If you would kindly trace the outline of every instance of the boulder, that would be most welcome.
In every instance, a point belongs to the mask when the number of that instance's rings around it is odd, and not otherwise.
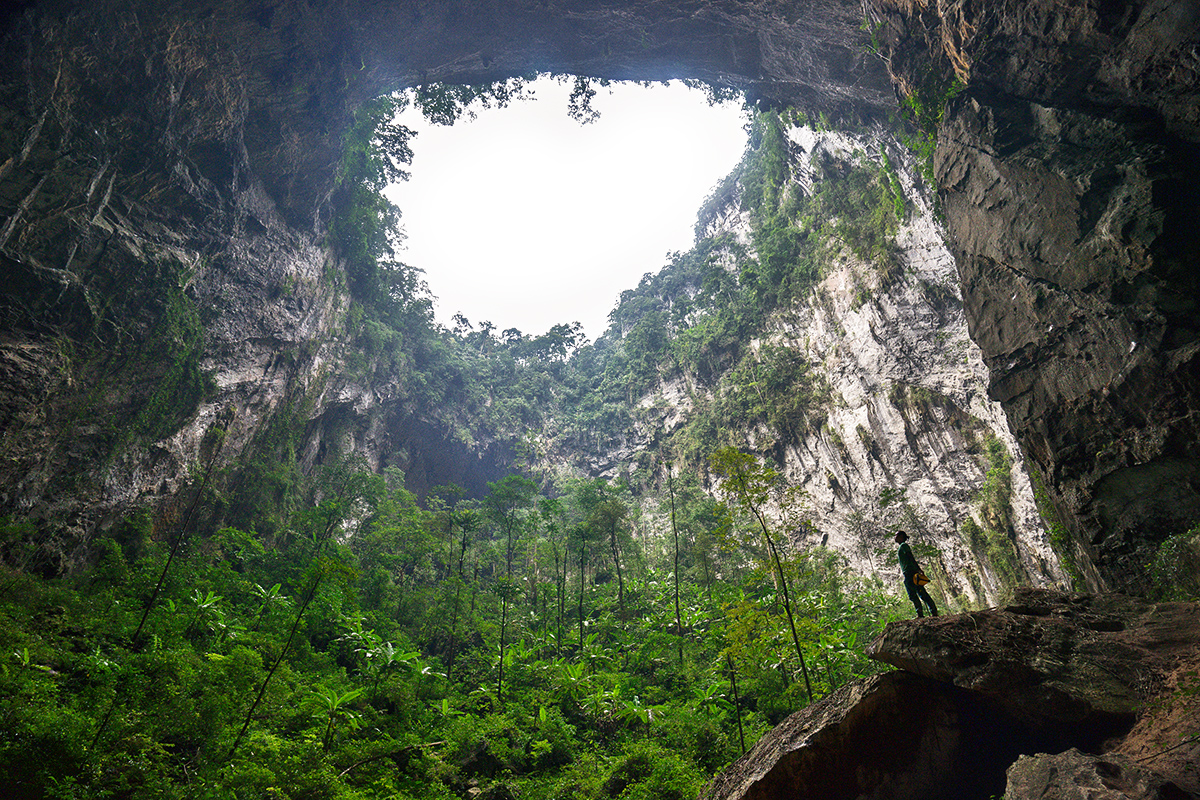
[[[1131,760],[1120,756],[1097,756],[1084,753],[1073,748],[1063,753],[1023,756],[1009,769],[1007,786],[1004,797],[1008,800],[1186,800],[1197,796],[1141,767]]]
[[[895,800],[942,798],[984,798],[1002,794],[1006,769],[1021,753],[1054,747],[1057,743],[1038,735],[973,693],[910,673],[895,671],[852,682],[784,721],[709,785],[700,800],[763,800],[778,798],[889,798]]]

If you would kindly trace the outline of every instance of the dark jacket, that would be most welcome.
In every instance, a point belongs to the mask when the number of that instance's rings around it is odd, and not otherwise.
[[[903,573],[906,577],[914,574],[920,572],[920,568],[907,542],[904,542],[899,545],[898,556],[900,565]]]

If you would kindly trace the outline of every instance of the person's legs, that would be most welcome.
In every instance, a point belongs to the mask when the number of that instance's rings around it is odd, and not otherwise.
[[[906,575],[904,581],[904,585],[911,602],[913,602],[918,617],[923,617],[924,613],[921,600],[918,591],[924,592],[912,582],[911,576]]]
[[[939,615],[936,605],[924,586],[916,587],[917,592],[921,600],[923,600],[928,607],[931,615],[935,617]],[[914,598],[914,602],[920,607],[920,601]]]

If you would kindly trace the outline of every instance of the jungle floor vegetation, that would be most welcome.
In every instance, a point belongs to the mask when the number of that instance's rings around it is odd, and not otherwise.
[[[903,612],[883,586],[853,578],[829,551],[791,552],[755,509],[774,476],[749,457],[728,452],[720,468],[747,486],[733,507],[717,502],[684,477],[672,482],[673,512],[643,519],[626,486],[579,479],[546,491],[519,474],[493,484],[482,502],[463,500],[457,487],[442,487],[422,508],[395,471],[382,478],[347,460],[325,467],[298,487],[299,501],[270,537],[229,527],[202,536],[188,533],[168,569],[170,521],[142,517],[125,523],[125,539],[101,538],[97,567],[80,576],[48,579],[6,568],[0,582],[0,764],[11,797],[348,797],[457,798],[475,786],[492,798],[689,798],[770,726],[846,681],[875,671],[859,645]]]

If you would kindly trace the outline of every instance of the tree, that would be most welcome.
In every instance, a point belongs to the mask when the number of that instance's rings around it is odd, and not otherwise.
[[[348,704],[362,693],[363,689],[354,689],[341,693],[334,689],[319,689],[310,693],[310,702],[318,708],[328,718],[322,740],[322,749],[328,751],[335,724],[340,719],[347,719],[353,727],[358,727],[358,715],[348,708]]]
[[[405,488],[403,474],[395,468],[387,468],[387,491],[375,502],[373,510],[349,545],[358,558],[361,572],[372,577],[373,592],[370,598],[373,605],[383,606],[385,593],[393,595],[387,600],[393,605],[395,615],[399,617],[409,614],[412,607],[418,603],[422,578],[431,579],[435,577],[434,560],[439,554],[440,544],[432,531],[432,515],[418,506],[416,496]]]
[[[262,682],[258,693],[248,710],[243,724],[230,749],[229,758],[234,756],[249,727],[256,709],[263,699],[272,678],[283,661],[294,639],[304,614],[316,595],[326,571],[319,563],[322,552],[335,533],[345,521],[364,512],[368,504],[373,504],[384,491],[385,485],[382,477],[373,474],[366,470],[360,458],[344,458],[321,469],[316,476],[314,495],[316,505],[300,514],[300,522],[312,531],[313,549],[309,559],[309,567],[312,571],[307,591],[302,600],[282,648]]]
[[[516,548],[517,536],[522,524],[522,512],[531,506],[536,493],[537,487],[534,481],[523,476],[512,474],[498,482],[488,482],[489,493],[484,502],[487,514],[501,529],[505,538],[505,558],[506,576],[511,577]]]
[[[754,456],[743,453],[732,447],[723,447],[712,454],[710,461],[713,471],[721,476],[720,487],[722,493],[733,498],[738,506],[752,515],[759,525],[783,595],[785,609],[794,646],[799,659],[810,704],[813,697],[808,669],[796,629],[787,580],[776,545],[770,531],[763,509],[769,499],[771,491],[778,482],[781,475],[773,468],[761,465]]]
[[[454,559],[454,552],[456,544],[454,533],[454,529],[457,519],[456,510],[459,503],[466,495],[466,491],[463,487],[453,484],[434,486],[428,493],[427,502],[430,508],[435,511],[445,528],[448,546],[446,559],[442,574],[448,576],[451,572]]]
[[[670,517],[673,540],[673,592],[676,621],[676,631],[678,638],[678,656],[681,670],[683,666],[683,631],[679,592],[680,553],[679,538],[679,533],[677,524],[673,478],[671,474],[672,465],[667,462],[666,467],[670,509]]]
[[[450,650],[447,660],[447,678],[451,677],[459,648],[457,629],[460,613],[460,605],[461,593],[466,583],[464,563],[471,536],[479,526],[479,516],[476,509],[469,508],[457,508],[452,512],[453,524],[457,525],[461,533],[461,545],[457,561],[457,574],[451,578],[455,589],[450,628]]]
[[[488,514],[501,528],[505,537],[505,576],[498,588],[501,598],[501,611],[498,678],[497,683],[497,703],[503,705],[504,658],[505,654],[509,604],[515,593],[515,585],[512,579],[512,566],[515,555],[517,535],[523,523],[521,512],[532,506],[537,486],[531,479],[516,474],[508,476],[499,482],[488,482],[489,494],[485,500],[485,506]]]
[[[561,500],[554,498],[540,498],[539,503],[539,511],[547,533],[554,563],[556,602],[556,656],[561,654],[565,613],[566,587],[568,556],[566,546],[566,528],[564,524],[564,508]]]
[[[589,517],[588,523],[597,531],[607,536],[618,580],[618,606],[621,617],[625,619],[624,580],[621,562],[621,550],[619,540],[627,515],[627,508],[617,499],[610,496],[601,500]]]

